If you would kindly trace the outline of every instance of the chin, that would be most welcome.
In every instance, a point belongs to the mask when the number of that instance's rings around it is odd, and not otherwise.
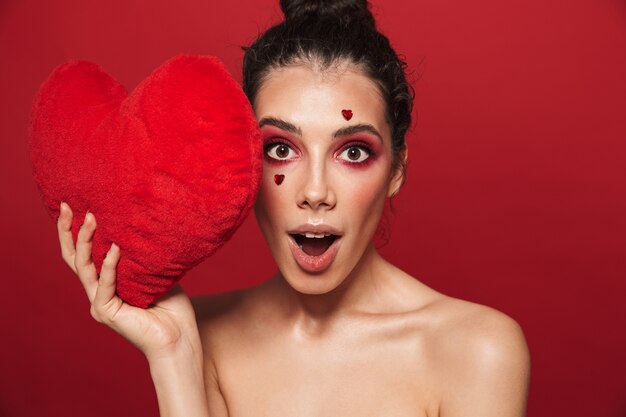
[[[333,291],[341,285],[345,280],[329,271],[317,274],[310,274],[302,271],[290,272],[292,273],[282,274],[284,279],[292,289],[302,294],[309,295],[321,295],[329,293]]]

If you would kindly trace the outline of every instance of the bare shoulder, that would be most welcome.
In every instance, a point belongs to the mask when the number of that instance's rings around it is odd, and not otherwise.
[[[255,287],[216,294],[192,297],[191,301],[194,307],[198,326],[203,345],[210,348],[214,351],[221,347],[217,345],[237,343],[242,341],[240,339],[251,333],[244,331],[247,327],[254,328],[257,322],[264,319],[264,314],[269,314],[271,303],[266,299],[270,296],[265,283]]]
[[[272,323],[266,316],[270,304],[267,299],[271,297],[271,291],[267,291],[267,284],[262,284],[252,288],[232,291],[216,294],[192,297],[191,301],[194,308],[204,357],[204,375],[207,394],[211,415],[229,415],[226,404],[221,388],[221,378],[223,374],[225,359],[231,357],[233,352],[240,351],[242,347],[255,345],[252,339],[255,335],[262,331],[262,327],[259,323]]]
[[[519,324],[509,316],[492,308],[444,296],[430,306],[432,316],[437,318],[430,330],[428,348],[434,360],[435,369],[440,381],[442,402],[450,412],[449,415],[483,415],[519,416],[524,414],[530,368],[530,357],[524,334]]]
[[[521,359],[528,355],[525,338],[522,329],[514,319],[493,308],[447,296],[432,289],[413,277],[394,267],[393,272],[403,284],[400,288],[402,296],[394,298],[394,305],[400,306],[400,310],[412,312],[411,316],[419,326],[415,327],[426,332],[419,332],[425,336],[426,345],[439,355],[445,355],[445,362],[456,357],[466,359],[470,356],[477,360],[481,358],[487,359],[491,356],[505,356]]]
[[[521,327],[515,320],[503,313],[489,307],[445,296],[428,307],[437,318],[436,325],[432,328],[435,344],[440,348],[452,355],[467,356],[474,356],[478,359],[502,356],[523,356],[527,354],[526,341]]]

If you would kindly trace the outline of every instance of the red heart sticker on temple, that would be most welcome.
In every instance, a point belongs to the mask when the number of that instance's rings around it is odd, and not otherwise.
[[[350,120],[352,118],[353,114],[351,110],[343,110],[341,111],[343,116],[346,120]]]
[[[177,56],[159,67],[129,95],[117,81],[93,63],[74,61],[58,67],[41,87],[33,106],[31,136],[31,155],[34,175],[49,213],[54,220],[58,217],[60,201],[68,202],[74,213],[72,231],[75,239],[88,209],[98,221],[92,250],[94,262],[99,271],[105,254],[113,241],[121,248],[121,258],[117,268],[117,294],[128,303],[145,308],[173,287],[184,273],[210,255],[231,237],[253,206],[262,174],[262,154],[261,135],[252,109],[241,88],[218,59],[207,56]]]

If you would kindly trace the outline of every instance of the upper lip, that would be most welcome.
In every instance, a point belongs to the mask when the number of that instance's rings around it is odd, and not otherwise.
[[[308,224],[303,224],[295,228],[288,231],[289,234],[303,234],[309,232],[309,233],[324,234],[329,234],[337,236],[341,236],[343,234],[339,230],[329,225],[321,224],[316,225]]]

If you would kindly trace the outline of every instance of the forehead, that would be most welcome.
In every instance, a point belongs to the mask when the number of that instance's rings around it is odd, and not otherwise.
[[[263,80],[255,99],[254,108],[258,119],[265,117],[278,117],[306,128],[332,124],[329,128],[339,125],[343,126],[347,123],[341,114],[341,109],[352,110],[353,116],[349,123],[368,123],[374,125],[384,136],[388,131],[385,115],[385,104],[378,85],[368,77],[355,65],[345,64],[325,69],[316,68],[308,64],[295,64],[271,70]]]

